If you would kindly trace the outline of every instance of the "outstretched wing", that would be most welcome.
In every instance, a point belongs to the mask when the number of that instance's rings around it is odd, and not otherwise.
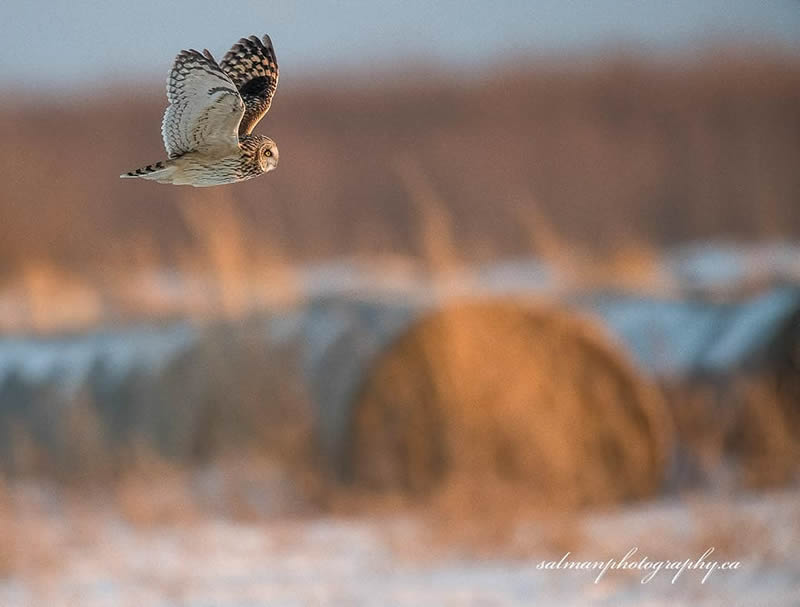
[[[167,97],[170,105],[166,109],[162,124],[162,134],[166,151],[171,159],[191,151],[225,154],[230,148],[238,148],[238,128],[244,112],[244,105],[235,84],[222,70],[207,50],[202,53],[195,50],[180,51],[176,58],[167,80]]]
[[[245,105],[245,114],[239,126],[239,135],[249,134],[269,109],[278,83],[279,69],[270,37],[265,34],[261,40],[254,36],[240,39],[222,59],[220,66],[237,87]]]

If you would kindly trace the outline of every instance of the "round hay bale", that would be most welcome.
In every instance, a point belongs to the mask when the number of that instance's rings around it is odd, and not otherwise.
[[[793,299],[793,306],[790,312],[772,335],[766,349],[766,354],[761,375],[774,378],[774,388],[781,408],[784,414],[789,431],[796,441],[800,444],[800,289],[792,289],[790,295]]]
[[[268,342],[264,321],[256,319],[207,327],[201,331],[196,342],[164,367],[150,383],[150,402],[139,407],[138,430],[154,442],[162,453],[188,461],[207,461],[218,455],[244,448],[257,448],[287,462],[305,455],[312,430],[312,417],[292,348],[274,346]]]
[[[313,403],[317,438],[324,456],[335,472],[342,460],[355,396],[361,381],[374,360],[398,334],[407,329],[419,315],[420,309],[410,304],[399,302],[372,301],[348,297],[324,297],[312,301],[304,312],[300,321],[303,368]]]
[[[346,479],[362,487],[424,495],[454,479],[500,480],[530,491],[548,504],[569,507],[616,502],[653,495],[662,485],[672,438],[670,419],[660,393],[633,370],[619,350],[594,323],[563,310],[517,299],[453,303],[424,316],[398,337],[374,359],[363,380],[352,405],[343,470]]]

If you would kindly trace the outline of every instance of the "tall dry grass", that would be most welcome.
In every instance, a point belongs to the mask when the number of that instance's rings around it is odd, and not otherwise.
[[[710,237],[796,238],[800,232],[795,206],[800,193],[800,144],[794,134],[800,127],[800,62],[794,57],[740,50],[665,63],[620,56],[573,64],[520,64],[487,72],[462,81],[425,74],[386,86],[307,83],[284,88],[261,129],[280,142],[283,160],[279,170],[262,179],[217,190],[177,188],[118,180],[119,171],[163,155],[157,128],[164,103],[162,87],[98,91],[90,103],[38,97],[0,108],[0,162],[12,175],[0,196],[0,327],[48,330],[147,315],[235,316],[268,303],[285,302],[298,294],[292,263],[332,258],[412,259],[438,274],[477,262],[535,253],[558,265],[571,286],[609,285],[660,290],[668,278],[659,270],[657,252],[663,244]],[[71,153],[53,155],[53,146]]]
[[[283,155],[280,169],[265,178],[227,188],[222,203],[215,193],[118,180],[120,171],[163,156],[158,127],[164,104],[161,81],[139,85],[136,90],[106,90],[76,104],[62,99],[25,100],[0,110],[0,162],[10,174],[0,198],[0,275],[7,280],[28,263],[48,263],[87,275],[107,277],[143,265],[209,264],[228,274],[243,263],[253,268],[272,261],[305,261],[333,257],[399,255],[446,262],[455,256],[466,263],[531,253],[528,225],[538,218],[528,207],[532,198],[568,241],[585,243],[590,251],[614,252],[623,242],[656,245],[711,237],[792,238],[800,233],[795,205],[799,194],[800,62],[794,57],[741,51],[668,63],[621,56],[571,65],[522,64],[476,75],[467,82],[422,75],[383,88],[319,82],[283,87],[262,129],[279,141]],[[215,205],[236,209],[238,228],[223,220],[211,239],[208,218],[197,219]]]

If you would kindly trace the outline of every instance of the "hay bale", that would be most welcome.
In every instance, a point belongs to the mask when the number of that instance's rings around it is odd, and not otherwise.
[[[353,401],[342,468],[343,477],[360,486],[419,495],[428,493],[454,478],[511,482],[542,498],[548,505],[571,506],[610,503],[653,495],[661,487],[671,445],[671,424],[660,394],[635,372],[615,345],[591,322],[566,311],[517,299],[451,303],[421,318],[385,348],[372,362]]]
[[[794,307],[783,318],[771,335],[762,360],[751,363],[767,382],[771,383],[786,421],[788,433],[800,444],[800,289],[792,289],[791,294],[794,299]]]
[[[378,301],[348,297],[322,297],[311,301],[300,319],[303,367],[308,388],[312,397],[317,437],[321,450],[335,472],[342,460],[355,397],[360,383],[374,360],[398,334],[407,329],[422,311],[419,307],[409,303]]]
[[[681,486],[723,488],[782,486],[795,482],[800,471],[800,309],[800,288],[780,287],[741,301],[716,303],[698,301],[677,303],[691,308],[707,319],[707,331],[694,333],[691,322],[676,323],[670,331],[640,315],[637,321],[643,326],[637,330],[634,323],[628,323],[626,340],[636,349],[629,337],[654,326],[661,335],[669,335],[669,340],[658,339],[666,352],[690,349],[678,347],[693,342],[702,346],[686,358],[681,375],[663,375],[679,443],[676,483]],[[649,318],[654,321],[657,311],[650,309]]]
[[[277,347],[269,343],[266,323],[259,318],[204,328],[194,344],[164,367],[149,383],[150,400],[139,405],[139,419],[135,421],[133,430],[154,442],[160,453],[186,461],[207,461],[220,454],[254,446],[288,460],[295,455],[294,451],[305,451],[311,431],[311,414],[297,367],[295,353],[291,347]]]

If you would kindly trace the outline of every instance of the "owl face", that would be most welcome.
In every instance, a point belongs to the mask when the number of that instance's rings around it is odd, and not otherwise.
[[[258,150],[258,160],[263,171],[264,172],[269,172],[277,167],[279,159],[279,154],[277,146],[274,141],[264,136],[264,140]]]

